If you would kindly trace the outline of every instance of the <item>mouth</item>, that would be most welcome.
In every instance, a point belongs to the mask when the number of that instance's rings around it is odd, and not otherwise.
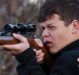
[[[46,40],[45,44],[48,48],[52,47],[52,43],[47,41]]]

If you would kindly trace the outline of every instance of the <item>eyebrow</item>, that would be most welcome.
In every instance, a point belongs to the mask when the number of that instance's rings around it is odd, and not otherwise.
[[[53,24],[55,23],[51,23],[47,24],[47,26],[55,25]]]
[[[50,23],[45,25],[47,26],[45,27],[48,27],[52,25],[53,24],[55,23]],[[39,25],[42,27],[44,27],[44,24]]]

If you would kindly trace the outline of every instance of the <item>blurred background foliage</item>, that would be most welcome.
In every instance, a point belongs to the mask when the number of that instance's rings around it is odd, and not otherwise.
[[[39,11],[40,6],[44,3],[45,0],[0,0],[0,31],[3,31],[3,28],[5,24],[12,24],[21,23],[25,24],[32,23],[36,23],[36,18]],[[13,56],[11,56],[11,54],[2,49],[0,45],[0,75],[17,75],[16,68],[17,63]],[[40,31],[39,26],[37,26],[38,30],[37,32],[39,37],[40,37]]]

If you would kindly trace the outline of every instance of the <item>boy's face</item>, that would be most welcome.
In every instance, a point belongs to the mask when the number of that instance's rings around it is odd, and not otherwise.
[[[46,44],[49,49],[50,52],[52,53],[56,53],[65,46],[73,41],[73,37],[74,39],[72,32],[72,24],[68,25],[70,26],[65,26],[65,25],[64,21],[60,20],[58,15],[55,14],[55,15],[50,18],[48,18],[45,22],[41,23],[40,23],[43,29],[42,35],[44,42],[48,42]]]

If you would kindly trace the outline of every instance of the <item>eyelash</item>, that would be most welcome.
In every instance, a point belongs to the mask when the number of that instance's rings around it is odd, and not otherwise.
[[[55,26],[50,26],[47,28],[51,29],[55,29]]]
[[[42,30],[45,30],[45,27],[42,27]]]

